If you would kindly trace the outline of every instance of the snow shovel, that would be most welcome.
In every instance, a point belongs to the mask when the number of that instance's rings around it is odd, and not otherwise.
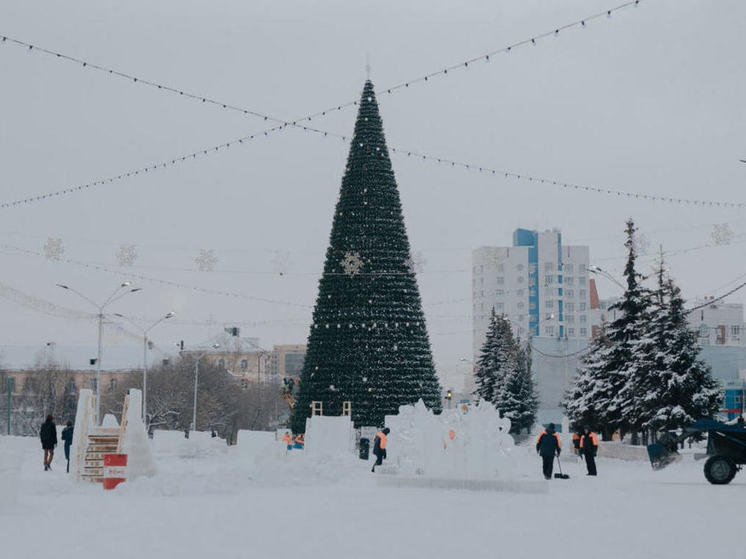
[[[556,479],[568,479],[571,477],[567,474],[562,473],[560,459],[558,454],[557,459],[558,467],[560,471],[558,472],[560,473],[555,473],[553,477]]]

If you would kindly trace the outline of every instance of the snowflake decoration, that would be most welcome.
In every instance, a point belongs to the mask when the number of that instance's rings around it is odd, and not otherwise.
[[[711,236],[713,241],[715,245],[720,246],[726,245],[730,244],[734,236],[733,232],[730,228],[728,223],[723,223],[721,224],[715,224],[712,231]]]
[[[137,257],[137,253],[134,245],[120,245],[120,246],[116,254],[117,259],[120,267],[132,267]]]
[[[342,260],[341,265],[346,275],[353,276],[360,273],[364,263],[359,253],[360,252],[346,251]]]
[[[203,271],[212,272],[218,260],[214,253],[213,249],[200,249],[200,252],[198,256],[194,258],[194,260],[198,267],[198,271]]]
[[[271,260],[273,267],[273,272],[279,275],[283,276],[288,273],[290,266],[291,260],[289,252],[284,252],[276,251],[273,256]]]
[[[635,235],[632,242],[632,245],[637,255],[643,255],[647,254],[650,244],[649,240],[647,238],[644,234],[640,233]]]
[[[423,272],[426,261],[421,251],[419,251],[414,254],[410,254],[405,263],[409,271],[414,274]]]
[[[46,241],[43,248],[45,256],[48,260],[60,261],[64,253],[64,248],[62,239],[49,237]]]

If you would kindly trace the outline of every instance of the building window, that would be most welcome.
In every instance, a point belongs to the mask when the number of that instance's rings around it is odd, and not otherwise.
[[[571,298],[575,297],[574,296],[574,290],[572,289],[566,289],[565,292],[565,296]]]
[[[545,301],[545,307],[548,308],[553,308],[554,306],[554,300],[549,299]]]
[[[587,315],[580,315],[579,318],[580,323],[586,323],[587,321]]]
[[[505,312],[504,311],[504,303],[497,303],[496,306],[496,312],[501,313]]]
[[[529,296],[532,297],[536,297],[537,295],[537,291],[535,288],[531,288],[529,291]]]
[[[525,293],[524,289],[519,289],[517,290],[516,291],[516,295],[520,297],[523,297]]]
[[[565,311],[569,313],[574,312],[575,309],[573,308],[575,307],[574,303],[570,302],[566,302],[568,303],[565,303]]]
[[[524,307],[524,303],[522,302],[518,302],[517,307],[519,309],[523,309]]]
[[[537,307],[536,302],[530,302],[530,310],[536,310]]]
[[[496,278],[497,284],[498,285],[504,285],[504,276],[499,276]]]
[[[586,293],[587,293],[585,289],[581,289],[580,291],[579,289],[579,298],[584,299],[586,298]]]
[[[709,336],[709,330],[708,326],[704,325],[700,325],[699,330],[699,337],[704,338],[708,338]]]
[[[117,380],[115,379],[110,379],[109,381],[108,392],[114,392],[116,389],[117,384]]]
[[[13,377],[8,377],[3,380],[2,391],[4,393],[10,392],[11,394],[16,392],[16,379]]]
[[[739,337],[740,335],[741,329],[740,325],[735,325],[731,326],[731,336],[734,337]]]
[[[587,337],[588,333],[587,328],[580,328],[580,336],[583,337]]]
[[[579,276],[578,279],[578,285],[583,286],[587,284],[587,278],[584,276]]]
[[[569,328],[567,329],[568,337],[574,337],[575,335],[575,329],[573,328]]]
[[[566,273],[572,273],[573,271],[573,265],[571,264],[564,264],[563,267],[563,271]]]
[[[544,279],[544,283],[545,285],[549,285],[551,284],[553,280],[553,276],[551,275],[545,275]]]
[[[241,386],[242,390],[247,390],[248,388],[248,380],[246,379],[241,379]]]
[[[537,272],[537,265],[535,264],[529,264],[528,269],[529,273],[532,274]]]
[[[578,272],[581,273],[585,272],[586,271],[586,267],[585,264],[578,264]]]
[[[574,277],[572,276],[566,276],[564,279],[564,283],[567,285],[572,285],[574,282]]]
[[[554,326],[545,326],[545,336],[549,337],[553,337],[554,335]]]
[[[579,311],[585,311],[586,309],[586,302],[580,302],[578,305]]]
[[[244,371],[248,370],[248,359],[241,359],[240,366],[241,370]]]
[[[555,267],[554,263],[550,262],[545,262],[544,264],[544,268],[545,272],[550,272],[554,270],[556,268]]]
[[[571,314],[569,314],[564,317],[566,323],[574,323],[575,320],[575,316]]]
[[[536,286],[536,279],[534,276],[530,276],[529,279],[528,284],[531,288],[532,287]]]

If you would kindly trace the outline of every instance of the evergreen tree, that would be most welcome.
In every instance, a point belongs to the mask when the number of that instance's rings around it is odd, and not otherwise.
[[[608,437],[608,429],[605,429],[605,415],[599,405],[602,394],[604,399],[608,399],[610,389],[606,382],[606,360],[610,350],[610,343],[606,333],[606,324],[602,323],[598,336],[592,340],[590,350],[582,359],[582,364],[571,388],[566,395],[563,404],[573,430],[579,430],[588,425],[595,431],[602,432]]]
[[[413,269],[409,243],[404,223],[398,190],[385,140],[372,82],[366,81],[361,98],[355,129],[335,211],[323,272],[320,283],[297,400],[291,418],[292,430],[303,433],[312,401],[322,401],[324,415],[339,415],[344,401],[351,401],[354,425],[382,425],[385,415],[397,413],[399,405],[412,404],[422,398],[427,406],[439,411],[441,406],[440,389],[436,376],[418,288]]]
[[[502,391],[509,374],[513,372],[517,366],[515,347],[515,343],[509,321],[503,315],[497,315],[493,309],[491,314],[490,321],[483,346],[477,363],[475,395],[489,402],[495,404],[498,396]]]
[[[655,364],[656,373],[646,388],[645,413],[646,417],[645,426],[654,432],[673,430],[686,426],[701,418],[712,418],[719,409],[720,393],[717,383],[712,377],[709,367],[698,357],[700,351],[696,332],[690,328],[680,291],[671,278],[666,275],[661,257],[656,294],[657,306],[659,310],[652,326],[657,351]]]
[[[508,374],[502,389],[495,399],[494,403],[504,417],[508,417],[511,421],[511,433],[519,433],[524,429],[529,431],[535,422],[536,413],[538,408],[538,399],[535,389],[531,369],[531,352],[530,343],[526,343],[523,348],[518,340],[515,348],[516,352],[515,367]]]

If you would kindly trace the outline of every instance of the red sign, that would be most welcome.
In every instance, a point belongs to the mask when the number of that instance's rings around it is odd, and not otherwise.
[[[113,489],[119,484],[126,481],[127,454],[105,454],[104,457],[103,480],[103,486],[105,490],[109,490]]]

